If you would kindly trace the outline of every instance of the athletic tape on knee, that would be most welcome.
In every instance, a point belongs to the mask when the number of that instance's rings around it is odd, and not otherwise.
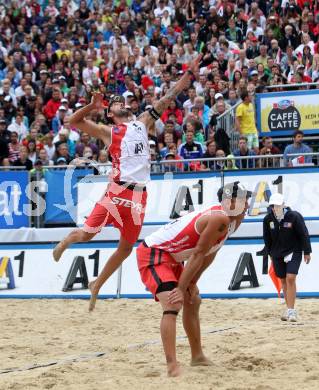
[[[165,315],[169,315],[168,314],[177,316],[178,315],[178,311],[170,310],[165,311],[163,312],[163,316]]]

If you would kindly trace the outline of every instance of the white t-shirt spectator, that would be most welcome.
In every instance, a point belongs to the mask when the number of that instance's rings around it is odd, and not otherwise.
[[[256,30],[253,30],[250,26],[247,30],[246,36],[247,36],[249,32],[253,32],[254,34],[257,38],[258,40],[259,36],[263,36],[264,35],[264,31],[260,26],[259,28],[257,25]]]
[[[304,44],[300,44],[296,49],[294,53],[297,56],[301,54],[301,55],[303,54],[303,50],[305,46],[308,46],[310,49],[311,54],[314,55],[314,45],[315,45],[313,41],[309,41],[307,45]]]
[[[158,7],[154,10],[154,14],[156,18],[159,17],[165,16],[164,15],[164,11],[168,11],[168,12],[171,17],[172,13],[172,9],[169,7],[167,6],[163,8]]]
[[[109,40],[108,44],[111,45],[112,45],[113,51],[117,49],[118,48],[117,45],[115,36],[112,36]],[[128,44],[128,42],[125,36],[123,35],[120,36],[120,37],[122,41],[123,46]]]
[[[186,100],[183,104],[183,109],[184,109],[186,114],[191,111],[191,110],[194,105],[194,102],[193,104],[189,98],[188,100]]]
[[[203,96],[204,94],[205,87],[202,86],[201,83],[197,82],[194,82],[194,86],[196,90],[196,95],[199,96]]]
[[[49,160],[53,160],[55,153],[56,150],[54,145],[51,146],[51,147],[47,145],[45,145],[44,148],[46,150],[48,157]]]
[[[13,132],[13,131],[17,132],[19,140],[20,141],[25,138],[28,134],[28,132],[27,128],[23,122],[20,125],[15,122],[12,122],[8,127],[8,131]]]
[[[86,84],[92,79],[92,75],[96,75],[99,70],[99,68],[95,66],[92,67],[94,68],[84,68],[83,72],[82,73],[83,82]]]

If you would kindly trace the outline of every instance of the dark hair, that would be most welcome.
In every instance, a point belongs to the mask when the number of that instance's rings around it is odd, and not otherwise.
[[[302,135],[303,136],[304,135],[303,131],[299,130],[295,130],[297,131],[294,131],[293,135],[293,139],[295,139],[297,135]]]
[[[244,101],[249,95],[247,90],[243,90],[245,91],[242,91],[241,96],[242,101]]]
[[[216,149],[217,147],[217,146],[216,142],[214,138],[212,138],[206,142],[206,147],[208,147],[211,143],[215,143],[216,145]]]

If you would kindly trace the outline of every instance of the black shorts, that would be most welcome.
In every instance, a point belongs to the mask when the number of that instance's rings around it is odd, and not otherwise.
[[[297,275],[302,259],[302,252],[294,252],[290,261],[286,263],[283,258],[273,258],[273,263],[276,276],[280,278],[285,278],[287,273],[293,274]]]

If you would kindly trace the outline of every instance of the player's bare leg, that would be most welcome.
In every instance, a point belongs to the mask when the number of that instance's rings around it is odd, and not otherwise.
[[[119,267],[123,262],[132,252],[133,245],[126,240],[121,236],[117,250],[110,257],[99,275],[95,281],[89,283],[89,287],[91,294],[89,305],[89,311],[93,311],[95,307],[97,297],[100,290],[103,285],[110,277]]]
[[[192,303],[185,297],[183,309],[183,325],[188,338],[191,350],[191,366],[210,366],[214,363],[206,357],[203,352],[201,342],[200,326],[199,311],[201,300],[200,296],[198,295],[192,299]]]
[[[160,327],[162,341],[167,363],[167,372],[169,377],[176,377],[181,375],[181,370],[180,365],[176,357],[176,321],[177,315],[173,314],[163,314]],[[168,296],[169,292],[162,292],[156,295],[162,306],[163,312],[168,311],[173,311],[178,312],[181,308],[182,304],[175,304],[173,305],[168,303]]]
[[[86,232],[81,229],[77,229],[72,231],[69,235],[57,244],[53,251],[53,258],[57,263],[60,259],[63,253],[70,245],[74,243],[85,242],[89,241],[94,237],[96,233],[90,233]]]

